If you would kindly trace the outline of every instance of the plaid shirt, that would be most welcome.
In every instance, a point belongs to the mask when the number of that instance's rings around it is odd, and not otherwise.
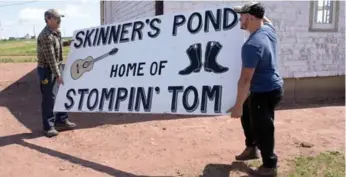
[[[41,32],[38,37],[37,42],[37,50],[38,66],[45,67],[49,67],[54,75],[57,76],[61,76],[58,65],[59,66],[62,62],[63,58],[62,57],[62,52],[61,35],[60,31],[58,31],[54,32],[50,27],[46,26]]]

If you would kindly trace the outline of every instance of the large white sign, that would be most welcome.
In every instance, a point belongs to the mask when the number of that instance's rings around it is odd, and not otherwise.
[[[206,9],[181,13],[169,14],[119,23],[78,30],[74,32],[71,48],[63,73],[64,85],[60,86],[57,96],[54,111],[78,112],[141,113],[199,114],[221,115],[236,102],[237,84],[241,68],[241,47],[245,39],[245,33],[240,28],[238,15],[228,6],[212,9]]]

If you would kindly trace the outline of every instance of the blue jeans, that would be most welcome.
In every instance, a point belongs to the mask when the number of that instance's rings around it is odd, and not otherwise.
[[[53,91],[56,80],[51,71],[50,68],[44,67],[39,67],[38,65],[37,69],[38,79],[39,77],[40,89],[42,98],[41,107],[42,118],[43,124],[43,128],[44,130],[48,130],[53,127],[54,127],[56,121],[57,122],[62,122],[69,118],[66,112],[58,112],[54,115],[53,109],[54,107],[55,99],[55,95]]]

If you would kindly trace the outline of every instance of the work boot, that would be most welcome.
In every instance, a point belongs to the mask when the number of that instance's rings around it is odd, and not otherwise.
[[[186,52],[190,61],[190,65],[188,66],[184,69],[180,71],[179,72],[180,75],[188,75],[192,73],[193,72],[197,73],[198,71],[199,73],[202,66],[201,59],[202,51],[201,47],[201,43],[197,43],[192,45],[186,50]]]
[[[57,136],[59,132],[53,127],[49,128],[51,129],[45,130],[44,131],[45,136],[50,137]]]
[[[61,131],[64,130],[71,130],[75,128],[76,126],[76,124],[68,120],[63,120],[65,121],[58,121],[55,123],[55,127],[59,130]]]
[[[276,177],[277,175],[277,168],[270,168],[264,167],[263,165],[258,168],[256,169],[251,169],[250,171],[251,175],[253,175],[263,177]]]
[[[259,152],[257,148],[255,147],[246,147],[244,151],[239,155],[236,156],[235,159],[241,161],[252,160],[259,159]]]
[[[218,42],[214,41],[209,41],[207,44],[205,54],[204,70],[207,72],[213,72],[219,74],[223,73],[228,71],[229,69],[230,68],[222,66],[216,62],[219,53],[223,46]]]

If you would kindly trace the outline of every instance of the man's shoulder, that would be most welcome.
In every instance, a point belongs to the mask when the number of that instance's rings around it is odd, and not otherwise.
[[[268,32],[275,33],[276,33],[276,30],[272,23],[266,22],[265,21],[263,30]]]
[[[38,40],[45,40],[52,41],[53,39],[53,35],[50,33],[44,30],[42,31],[41,32],[38,36]]]
[[[260,44],[255,42],[249,41],[247,41],[247,42],[243,44],[242,48],[242,52],[247,53],[252,52],[256,52],[260,50],[261,50]]]
[[[46,28],[44,28],[40,33],[38,36],[38,39],[46,39],[50,40],[53,39],[53,34]]]
[[[249,38],[244,44],[243,47],[246,48],[257,48],[255,47],[259,48],[260,47],[262,42],[261,38],[262,34],[260,33],[256,33],[251,36]]]
[[[248,42],[251,44],[260,46],[265,44],[269,41],[267,39],[269,38],[273,40],[276,40],[277,37],[275,29],[270,23],[266,23],[263,27],[254,34]]]
[[[272,28],[274,28],[273,24],[271,23],[273,22],[264,22],[263,24]]]

